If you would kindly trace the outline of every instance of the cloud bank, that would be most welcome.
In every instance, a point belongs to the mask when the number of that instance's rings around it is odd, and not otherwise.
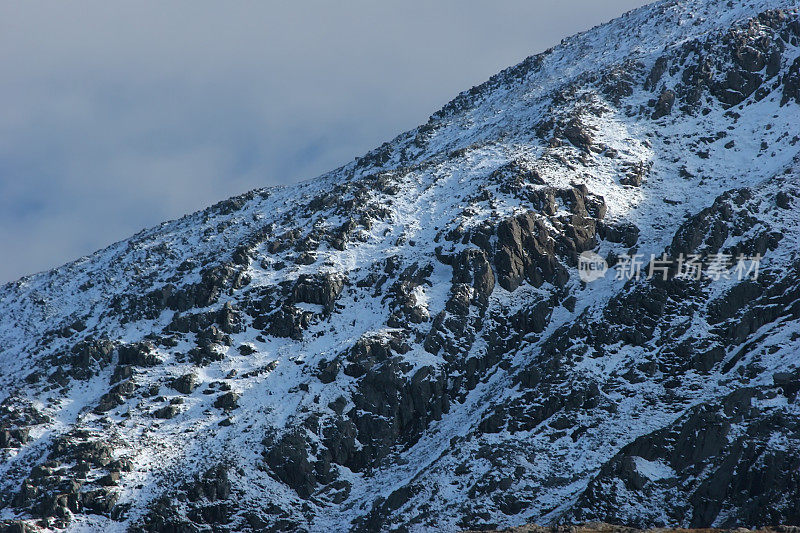
[[[290,183],[320,175],[419,124],[460,91],[480,83],[498,71],[559,42],[561,38],[603,22],[647,2],[630,0],[497,1],[458,0],[382,2],[372,0],[277,2],[146,1],[87,1],[52,3],[29,0],[0,5],[0,283],[60,265],[150,226],[257,187]]]

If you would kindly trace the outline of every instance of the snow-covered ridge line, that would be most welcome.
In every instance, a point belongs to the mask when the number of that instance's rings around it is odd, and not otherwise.
[[[0,287],[0,519],[50,529],[132,531],[268,530],[454,531],[521,524],[598,519],[640,525],[730,526],[794,521],[800,488],[791,474],[799,463],[800,323],[800,172],[800,16],[791,1],[733,2],[658,2],[574,37],[455,100],[429,122],[330,174],[290,187],[258,190],[146,231],[77,262]],[[604,279],[584,284],[576,271],[578,255],[591,250],[612,263],[625,254],[743,254],[764,256],[759,279]]]

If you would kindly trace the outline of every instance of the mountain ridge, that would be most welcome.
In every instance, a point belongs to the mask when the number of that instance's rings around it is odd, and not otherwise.
[[[659,1],[574,37],[458,96],[426,123],[331,173],[293,187],[256,190],[147,231],[63,267],[0,287],[0,438],[0,518],[51,528],[151,531],[352,529],[365,531],[486,528],[532,522],[607,520],[633,525],[746,526],[797,522],[799,430],[797,426],[798,269],[797,162],[800,69],[798,8],[790,1],[695,1]],[[577,270],[579,254],[593,250],[612,264],[625,254],[656,255],[740,253],[765,257],[759,280],[609,279],[582,284]]]

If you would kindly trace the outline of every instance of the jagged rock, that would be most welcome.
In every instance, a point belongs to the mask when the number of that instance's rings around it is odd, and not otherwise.
[[[676,99],[676,95],[674,91],[670,90],[665,90],[659,97],[654,110],[652,117],[655,120],[661,118],[670,114]]]
[[[604,466],[599,475],[593,480],[573,516],[579,519],[607,516],[609,520],[641,525],[652,523],[657,519],[644,513],[634,519],[625,511],[613,506],[621,498],[630,503],[651,500],[647,488],[658,485],[678,487],[678,501],[660,502],[679,523],[693,527],[704,526],[715,522],[722,509],[734,502],[735,514],[724,517],[722,527],[733,527],[739,524],[770,522],[771,513],[779,512],[792,523],[798,512],[781,502],[781,510],[760,503],[766,501],[792,501],[799,485],[785,478],[800,462],[800,457],[794,451],[772,450],[766,444],[776,425],[784,427],[781,431],[793,440],[800,436],[800,427],[793,422],[785,426],[787,414],[780,407],[771,409],[775,413],[761,422],[751,422],[751,399],[768,396],[767,390],[742,389],[724,398],[721,402],[699,406],[669,428],[638,438]],[[771,494],[778,486],[793,492],[791,497],[776,499]],[[732,423],[744,424],[743,432],[730,436]],[[624,488],[611,488],[609,482],[615,477],[624,481]],[[689,508],[689,514],[676,510]]]
[[[90,513],[109,516],[119,498],[119,493],[109,488],[102,488],[98,489],[92,490],[80,494],[80,498],[84,509]]]
[[[238,393],[232,392],[228,392],[223,394],[216,399],[214,403],[214,407],[219,408],[226,410],[230,410],[238,408],[238,401],[241,397]]]
[[[430,367],[424,367],[418,370],[409,379],[405,374],[397,357],[387,360],[368,370],[360,382],[356,393],[353,397],[355,408],[351,419],[357,429],[359,441],[363,447],[355,463],[349,466],[359,469],[374,464],[387,455],[392,443],[399,437],[403,442],[413,443],[431,421],[440,419],[449,409],[450,403],[443,376]]]
[[[129,398],[135,393],[136,389],[135,383],[131,380],[127,380],[117,384],[108,392],[103,395],[94,410],[95,413],[100,414],[107,412],[124,403],[125,398]]]
[[[313,317],[313,313],[301,310],[295,307],[284,305],[270,317],[268,332],[276,337],[291,338],[295,340],[302,340],[303,336],[303,330],[307,329],[310,324]]]
[[[19,448],[29,441],[29,428],[18,428],[10,429],[0,428],[0,448]]]
[[[526,277],[534,286],[539,286],[546,281],[562,287],[568,279],[567,271],[556,259],[555,244],[547,227],[532,214],[528,213],[502,222],[497,228],[497,251],[494,259],[499,284],[508,291],[515,291]]]
[[[629,248],[635,246],[638,240],[640,231],[638,227],[631,223],[621,223],[614,225],[602,225],[598,227],[598,231],[601,237],[611,242],[620,243]]]
[[[781,101],[782,106],[793,100],[800,105],[800,57],[798,57],[792,64],[784,79],[784,84],[783,93]]]
[[[317,376],[322,383],[326,384],[331,383],[335,380],[337,375],[341,368],[341,364],[338,360],[334,360],[329,362],[325,361],[321,363],[318,371]]]
[[[228,346],[232,346],[232,340],[230,336],[217,327],[213,325],[197,333],[198,346],[203,347],[214,344]]]
[[[573,119],[564,127],[563,132],[564,137],[572,144],[576,147],[587,152],[591,150],[593,143],[593,138],[590,130],[583,124],[578,121]]]
[[[199,384],[199,381],[196,374],[192,373],[189,373],[173,379],[171,382],[171,387],[182,394],[192,394]]]
[[[429,277],[433,268],[431,264],[421,267],[419,263],[414,263],[401,272],[396,282],[391,285],[388,292],[392,307],[395,311],[390,317],[387,323],[390,327],[403,328],[410,322],[414,324],[421,324],[429,320],[428,310],[418,298],[417,289],[422,286],[429,285]],[[392,273],[396,266],[387,264],[387,273]]]
[[[154,417],[160,419],[171,419],[180,413],[180,408],[175,405],[168,405],[155,410],[152,414]]]
[[[305,275],[301,275],[294,287],[292,295],[294,302],[302,302],[321,305],[326,313],[331,313],[335,302],[344,287],[344,282],[342,278],[338,276],[329,274],[315,276]]]
[[[483,306],[488,305],[488,298],[494,289],[495,283],[495,277],[490,263],[485,252],[481,250],[472,249],[464,251],[457,255],[453,262],[453,283],[455,283],[471,285],[475,292],[475,297],[476,303]]]
[[[404,353],[408,351],[409,347],[403,343],[402,339],[393,336],[391,337],[366,336],[359,339],[353,346],[344,358],[348,363],[343,370],[345,374],[352,377],[360,377],[377,364],[387,360],[396,353]]]
[[[158,365],[160,361],[155,351],[155,346],[149,342],[140,342],[127,345],[122,345],[118,348],[119,360],[119,365],[129,365],[145,367],[150,367]]]
[[[627,62],[625,64],[615,67],[604,73],[601,82],[601,90],[611,101],[617,105],[621,103],[624,98],[634,95],[634,85],[636,81],[635,71],[638,66],[633,62]]]
[[[106,339],[95,340],[90,338],[77,343],[71,350],[72,357],[69,361],[72,367],[71,375],[77,379],[86,379],[93,375],[92,369],[92,365],[96,364],[99,368],[103,368],[111,362],[114,346],[112,342]]]
[[[206,340],[205,342],[201,341],[200,345],[190,350],[187,355],[197,366],[205,366],[214,362],[220,361],[224,359],[225,355],[222,351],[222,346],[212,341]]]
[[[228,302],[219,312],[217,315],[216,320],[222,331],[228,334],[232,334],[241,333],[244,329],[243,319],[240,313],[232,303]]]
[[[124,380],[130,379],[134,374],[134,370],[132,365],[117,365],[115,368],[110,381],[112,385]]]
[[[103,442],[97,441],[89,441],[75,442],[79,437],[67,435],[58,439],[51,447],[51,457],[58,459],[69,459],[77,462],[84,461],[90,464],[100,467],[106,466],[113,460],[113,448],[109,445]]]
[[[268,450],[264,454],[264,461],[278,478],[297,493],[299,497],[305,499],[309,498],[317,486],[317,479],[314,466],[308,459],[307,449],[308,445],[305,438],[302,434],[302,430],[296,429],[286,433]]]
[[[212,313],[200,313],[184,314],[179,312],[174,315],[166,330],[170,332],[176,332],[187,333],[191,332],[196,333],[211,326],[216,321]]]
[[[216,528],[230,522],[231,508],[227,502],[231,496],[231,483],[228,476],[228,466],[218,465],[210,469],[190,482],[182,484],[179,488],[182,494],[186,494],[180,507],[176,506],[174,501],[166,497],[159,498],[150,504],[147,513],[136,530],[149,532],[164,531],[190,532],[197,531],[199,526]]]
[[[668,58],[663,56],[657,59],[653,67],[647,77],[645,84],[645,90],[654,90],[657,86],[662,77],[667,70],[668,64]]]

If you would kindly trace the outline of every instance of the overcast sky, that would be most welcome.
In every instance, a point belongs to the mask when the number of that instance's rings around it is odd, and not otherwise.
[[[459,0],[236,2],[187,1],[43,2],[27,0],[0,3],[0,283],[59,265],[127,237],[145,227],[195,211],[224,198],[261,186],[292,183],[324,173],[417,125],[461,91],[482,82],[500,70],[558,43],[562,38],[608,20],[645,3],[637,0]]]

